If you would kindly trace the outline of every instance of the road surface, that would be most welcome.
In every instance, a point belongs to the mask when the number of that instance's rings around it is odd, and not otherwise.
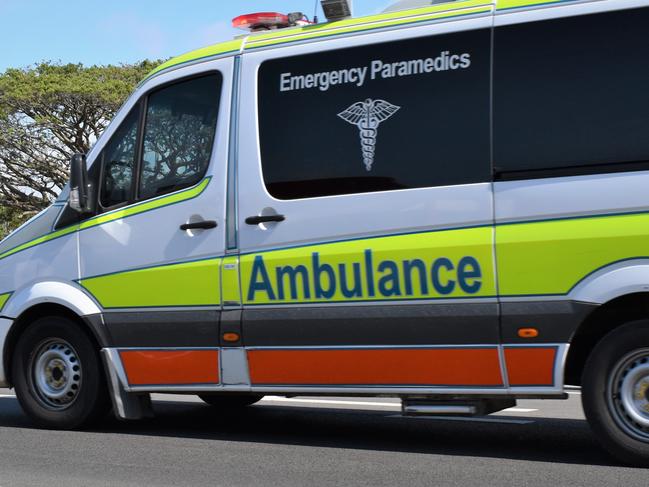
[[[572,391],[566,401],[523,400],[514,408],[483,419],[440,419],[399,417],[399,400],[382,398],[291,398],[267,397],[257,405],[235,413],[221,414],[192,396],[154,396],[155,419],[125,423],[109,418],[90,431],[76,432],[35,430],[21,411],[12,391],[0,389],[0,486],[42,485],[83,486],[153,486],[218,485],[345,486],[349,485],[396,486],[424,485],[429,486],[613,486],[648,486],[647,471],[620,466],[601,449],[592,437],[581,411],[579,391]]]

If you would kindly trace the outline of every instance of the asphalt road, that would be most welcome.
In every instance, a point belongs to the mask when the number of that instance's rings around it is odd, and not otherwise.
[[[441,419],[401,418],[397,400],[380,398],[267,398],[257,405],[233,414],[222,415],[192,396],[155,396],[155,419],[125,423],[109,418],[92,431],[76,432],[34,430],[9,390],[0,391],[0,422],[0,486],[44,485],[81,486],[151,486],[220,485],[345,486],[349,485],[504,486],[648,486],[647,471],[619,466],[595,443],[581,412],[579,393],[572,393],[567,401],[519,401],[516,408],[482,419]]]

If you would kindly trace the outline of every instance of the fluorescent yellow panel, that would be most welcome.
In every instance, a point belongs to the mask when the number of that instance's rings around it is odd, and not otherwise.
[[[80,284],[90,292],[104,308],[215,306],[220,306],[220,257],[205,260],[141,269],[94,277],[81,280]]]
[[[240,256],[243,303],[254,304],[316,302],[371,301],[486,297],[496,295],[492,248],[493,228],[483,227],[366,239],[302,247]]]

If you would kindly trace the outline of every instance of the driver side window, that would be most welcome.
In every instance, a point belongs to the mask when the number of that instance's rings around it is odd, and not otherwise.
[[[131,111],[105,147],[102,154],[102,171],[99,195],[99,202],[102,210],[106,210],[136,201],[148,199],[194,185],[203,178],[209,164],[212,151],[219,109],[222,77],[219,72],[175,82],[149,93]],[[144,113],[143,127],[139,128],[142,109]]]
[[[128,202],[133,199],[133,195],[135,166],[137,147],[137,133],[139,114],[139,104],[129,114],[109,142],[103,152],[103,171],[100,192],[100,203],[103,209],[114,207]]]

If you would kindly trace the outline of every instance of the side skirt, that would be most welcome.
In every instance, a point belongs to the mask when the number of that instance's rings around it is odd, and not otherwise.
[[[569,344],[546,344],[534,346],[516,344],[492,345],[503,363],[500,367],[505,376],[502,385],[485,387],[460,385],[356,384],[260,384],[252,380],[250,354],[261,349],[241,348],[213,348],[193,349],[181,348],[133,349],[103,348],[103,353],[118,414],[124,414],[124,408],[119,407],[120,393],[154,393],[248,392],[279,395],[296,394],[391,396],[465,396],[535,398],[562,398],[566,396],[563,385],[563,372]],[[376,350],[378,347],[332,347],[337,351]],[[383,350],[403,350],[411,347],[379,347]],[[450,347],[425,347],[426,350],[448,349]],[[295,347],[301,351],[322,349]],[[541,375],[535,375],[540,369]]]

